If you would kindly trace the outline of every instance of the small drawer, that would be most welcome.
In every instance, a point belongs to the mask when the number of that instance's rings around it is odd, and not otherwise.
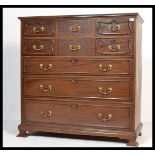
[[[37,57],[29,58],[23,58],[24,66],[24,73],[33,74],[66,74],[64,73],[71,74],[79,74],[92,75],[90,74],[97,75],[120,75],[125,76],[133,75],[133,71],[132,67],[133,63],[133,59],[129,58],[122,58],[116,59],[112,58],[104,59],[94,59],[88,58],[86,59],[77,57],[67,58],[51,58],[43,57],[41,58]]]
[[[75,101],[55,100],[57,101],[52,100],[48,101],[44,100],[40,101],[30,100],[25,100],[24,102],[25,110],[24,121],[35,122],[53,123],[60,124],[66,124],[87,126],[96,127],[106,128],[117,129],[124,129],[128,130],[131,128],[130,125],[131,110],[130,105],[118,105],[114,103],[116,102],[112,102],[113,104],[108,105],[104,105],[103,102],[99,104],[94,104],[91,102],[87,103],[83,101]]]
[[[23,39],[22,46],[22,50],[24,55],[54,55],[55,51],[55,40],[38,39],[25,39],[24,41]]]
[[[33,20],[29,19],[30,20],[23,21],[22,24],[22,31],[23,35],[28,36],[55,36],[55,21],[49,20],[35,20],[37,19]]]
[[[72,37],[79,36],[93,36],[95,31],[94,30],[95,25],[93,20],[87,19],[89,20],[58,20],[57,23],[57,36],[65,37],[66,36]]]
[[[134,30],[134,18],[122,18],[116,19],[118,18],[112,19],[106,19],[100,18],[96,20],[96,34],[97,36],[108,35],[129,35],[133,34]]]
[[[92,39],[61,39],[57,40],[57,55],[66,55],[70,56],[74,55],[81,56],[86,56],[95,55],[95,54],[94,40]]]
[[[109,38],[103,39],[98,39],[100,38],[96,39],[96,55],[132,55],[133,53],[133,40],[130,38],[119,38],[107,39]]]
[[[64,76],[32,76],[32,75],[24,78],[24,95],[28,97],[44,97],[51,96],[56,97],[77,98],[92,98],[105,99],[126,100],[132,100],[132,79],[122,78],[117,78],[115,79],[102,77],[92,76],[85,76],[81,77],[71,76],[68,77]]]

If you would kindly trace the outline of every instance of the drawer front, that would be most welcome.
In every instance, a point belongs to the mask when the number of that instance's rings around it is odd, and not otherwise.
[[[38,101],[32,100],[30,101],[25,101],[25,121],[40,122],[52,123],[63,124],[82,125],[85,126],[95,126],[109,128],[115,128],[130,129],[130,105],[119,105],[121,106],[116,105],[112,105],[94,104],[96,105],[91,104],[87,104],[81,101],[80,102],[74,101]]]
[[[28,97],[37,97],[41,96],[44,97],[48,96],[59,97],[65,97],[86,98],[94,98],[109,99],[130,100],[131,100],[132,93],[131,95],[132,87],[132,80],[130,79],[107,79],[100,77],[72,77],[74,76],[66,77],[35,77],[29,76],[24,79],[24,95]]]
[[[89,19],[90,20],[61,20],[57,21],[57,36],[65,37],[66,36],[72,37],[73,35],[73,37],[78,36],[93,36],[94,34],[94,28],[95,26],[94,21]]]
[[[75,55],[84,56],[95,55],[94,48],[94,43],[93,39],[72,39],[74,40],[68,39],[59,39],[57,43],[57,55],[72,55],[70,56]]]
[[[27,39],[23,40],[22,50],[24,55],[54,55],[55,49],[55,40],[37,39],[33,40],[35,39]]]
[[[134,28],[133,30],[134,26],[134,21],[133,23],[134,19],[132,18],[128,18],[116,19],[118,18],[114,19],[103,19],[101,18],[96,20],[96,34],[97,36],[108,35],[129,35],[133,34]]]
[[[116,39],[96,39],[96,55],[127,55],[125,54],[129,55],[132,55],[133,53],[133,40],[130,38],[116,38],[118,39],[114,38]]]
[[[120,60],[112,59],[84,59],[76,57],[70,58],[62,58],[55,59],[57,58],[50,58],[44,57],[42,58],[24,58],[24,73],[35,74],[56,74],[60,73],[77,74],[86,74],[105,75],[133,75],[132,64],[133,60],[131,59],[118,59]]]
[[[51,20],[26,20],[28,21],[23,21],[22,24],[22,34],[26,36],[54,36],[55,34],[55,22]]]

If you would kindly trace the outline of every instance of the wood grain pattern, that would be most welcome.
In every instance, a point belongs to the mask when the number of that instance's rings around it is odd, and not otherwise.
[[[24,41],[23,39],[22,50],[22,54],[25,55],[35,55],[33,56],[38,55],[54,55],[55,49],[55,40],[35,39],[25,39]]]
[[[104,79],[101,77],[71,77],[73,76],[67,77],[62,76],[60,77],[54,77],[36,76],[38,77],[30,76],[26,76],[24,79],[24,95],[28,97],[44,96],[63,97],[72,97],[81,98],[79,97],[88,98],[98,98],[127,100],[131,100],[132,96],[132,91],[131,93],[132,87],[132,80],[130,79]],[[103,87],[103,92],[107,92],[108,88],[112,88],[112,92],[106,95],[103,94],[99,92],[99,87]],[[49,85],[53,86],[52,87],[51,91],[45,92],[41,90],[40,89],[40,85],[43,85],[47,90]]]
[[[103,58],[102,59],[86,58],[85,59],[80,57],[61,58],[57,58],[51,57],[52,58],[42,57],[32,58],[26,57],[28,58],[24,58],[24,73],[31,74],[66,74],[64,73],[71,74],[83,74],[92,75],[90,74],[99,75],[112,75],[133,76],[133,66],[132,68],[133,60],[130,58],[122,58],[118,60],[118,59],[111,58],[107,59]],[[52,68],[45,71],[41,68],[40,69],[40,64],[43,64],[45,68],[48,68],[48,65],[51,64],[53,65]],[[110,70],[107,69],[109,64],[113,66],[112,67]],[[100,68],[99,66],[101,63],[103,67]]]
[[[39,101],[32,100],[28,101],[24,101],[25,111],[25,117],[24,121],[35,122],[44,122],[48,123],[65,124],[77,125],[88,126],[93,126],[106,128],[117,129],[115,128],[122,129],[130,129],[130,125],[129,121],[130,117],[130,105],[117,105],[113,104],[109,105],[97,104],[94,105],[90,103],[88,104],[81,102],[81,103],[74,101],[70,102],[56,101],[58,102],[50,101]],[[113,117],[109,120],[105,121],[101,120],[97,115],[101,113],[105,115],[105,118],[107,114],[111,114],[112,116]],[[41,111],[44,111],[46,114],[50,109],[52,113],[53,114],[49,117],[45,117],[40,114]]]
[[[133,21],[130,21],[130,18],[120,18],[118,19],[98,19],[96,22],[97,31],[97,35],[117,35],[119,34],[124,35],[128,35],[133,33]],[[119,26],[118,28],[116,27]]]
[[[133,53],[133,42],[131,38],[115,38],[111,39],[96,39],[96,54],[99,55],[132,55]],[[109,49],[109,46],[113,47],[111,48],[113,49]],[[117,48],[119,45],[120,49]]]
[[[49,20],[33,20],[29,19],[31,20],[25,20],[22,24],[22,34],[26,36],[54,36],[55,34],[55,21],[51,20],[53,21]],[[40,30],[41,27],[43,27],[43,30]],[[36,31],[33,29],[36,28]]]
[[[142,125],[140,117],[141,113],[141,62],[141,31],[143,20],[137,13],[128,13],[124,14],[92,15],[56,16],[32,17],[18,17],[21,21],[21,123],[18,128],[20,132],[18,136],[27,136],[27,132],[35,131],[50,132],[83,135],[115,137],[128,140],[128,145],[133,146],[139,146],[136,140],[138,135],[141,135]]]

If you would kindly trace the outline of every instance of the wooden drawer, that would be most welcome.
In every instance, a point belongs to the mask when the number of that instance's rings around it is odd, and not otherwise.
[[[109,38],[103,39],[98,39],[100,38],[96,39],[96,55],[127,55],[125,54],[129,55],[133,54],[133,40],[130,38],[119,38],[107,39]]]
[[[23,40],[22,50],[24,55],[54,55],[55,49],[55,40],[39,39],[27,39]]]
[[[30,20],[23,21],[22,24],[22,34],[26,36],[54,36],[55,34],[55,21],[51,20],[36,20],[38,19],[33,20],[29,19]]]
[[[72,55],[70,56],[75,55],[84,56],[95,55],[94,42],[94,40],[92,39],[58,39],[57,46],[57,55]]]
[[[97,36],[108,35],[129,35],[133,34],[134,30],[134,18],[122,18],[116,19],[118,18],[112,19],[108,19],[100,18],[96,20],[96,34]]]
[[[55,101],[48,101],[44,100],[40,101],[32,100],[25,100],[24,103],[25,110],[24,121],[39,122],[53,123],[60,124],[68,124],[75,125],[92,126],[110,128],[130,129],[130,113],[131,113],[130,109],[130,105],[119,105],[115,104],[105,105],[103,103],[99,104],[96,104],[86,103],[82,101],[68,101],[62,100],[64,101],[59,100]]]
[[[94,25],[94,20],[88,19],[84,20],[61,20],[57,21],[57,36],[65,37],[66,36],[72,37],[79,36],[93,36],[95,31],[94,32],[95,23]]]
[[[133,60],[129,58],[121,58],[115,59],[111,58],[103,59],[83,58],[76,57],[68,58],[62,57],[64,58],[55,58],[41,57],[43,58],[36,57],[31,58],[27,57],[29,58],[23,58],[24,60],[24,73],[35,74],[60,74],[58,73],[65,74],[63,73],[72,74],[87,74],[92,75],[90,74],[101,75],[133,75],[132,64],[133,66]]]
[[[65,97],[86,98],[94,98],[109,99],[130,100],[131,100],[132,94],[132,81],[131,79],[123,78],[121,79],[117,78],[113,79],[101,77],[94,76],[86,77],[80,77],[72,76],[68,77],[64,76],[59,77],[57,76],[45,76],[25,76],[24,81],[24,93],[25,97],[41,97],[39,96],[45,97],[49,96],[58,97]]]

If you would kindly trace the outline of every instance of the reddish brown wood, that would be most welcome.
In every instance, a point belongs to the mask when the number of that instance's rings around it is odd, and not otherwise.
[[[82,38],[78,39],[77,38],[75,39],[57,39],[57,55],[62,56],[66,56],[64,55],[71,56],[88,56],[95,55],[94,48],[95,50],[94,43],[93,45],[94,40],[92,39],[80,39]],[[78,48],[79,46],[79,50]],[[71,47],[73,48],[70,48]]]
[[[19,135],[18,133],[17,137],[26,137],[27,135],[26,134],[26,130],[23,130],[21,125],[18,126],[19,131]]]
[[[68,77],[62,76],[61,77],[55,76],[36,76],[25,76],[24,81],[24,86],[23,84],[24,90],[24,96],[27,97],[42,97],[46,96],[61,97],[66,97],[87,98],[96,98],[109,99],[132,100],[132,79],[104,79],[101,77],[78,77],[72,76]],[[50,91],[45,92],[40,89],[40,85],[43,85],[44,89],[44,90],[49,89],[50,85],[52,87]],[[99,91],[99,87],[103,87],[103,91]],[[109,94],[108,91],[109,88],[113,88]],[[106,93],[107,91],[107,94],[103,94]]]
[[[133,42],[131,38],[115,38],[109,39],[105,38],[107,39],[96,39],[96,55],[132,55],[133,51]],[[112,48],[113,49],[109,49],[110,45]],[[119,46],[119,50],[118,48]]]
[[[24,61],[24,73],[29,74],[66,74],[64,73],[71,74],[83,74],[92,75],[90,74],[99,75],[109,75],[114,76],[116,75],[129,76],[133,75],[133,62],[132,58],[121,58],[117,59],[113,58],[92,58],[74,57],[66,58],[56,57],[58,58],[52,57],[37,57],[33,58],[25,57],[23,61]],[[41,68],[40,69],[40,64],[43,64],[46,69],[47,67],[47,70],[46,71]],[[51,64],[53,65],[52,68],[48,69],[48,65]],[[109,70],[108,71],[108,66],[112,64],[112,68]],[[103,67],[99,68],[100,63]]]
[[[119,129],[130,130],[130,105],[127,105],[115,104],[115,102],[109,103],[109,105],[99,104],[93,104],[90,102],[89,104],[84,102],[70,101],[71,102],[59,101],[39,101],[31,100],[29,101],[24,101],[25,111],[25,117],[24,121],[42,122],[51,123],[64,124],[68,124],[84,126],[94,126],[104,128]],[[109,120],[101,120],[103,119],[101,118],[106,119],[108,118],[108,114],[112,114],[112,118]],[[51,111],[51,116],[47,116],[49,111]],[[101,113],[103,117],[99,118],[99,116]],[[43,112],[43,114],[40,113]]]
[[[23,55],[35,55],[33,56],[37,55],[35,56],[42,55],[54,55],[55,49],[55,40],[35,39],[27,39],[23,40],[23,45],[22,49]]]
[[[135,139],[131,139],[131,141],[130,139],[127,145],[130,146],[138,147],[139,144],[138,143]]]
[[[141,135],[142,125],[140,117],[141,77],[141,25],[143,22],[142,18],[136,13],[128,14],[92,15],[58,16],[32,17],[20,17],[21,23],[21,91],[21,123],[19,126],[19,136],[26,136],[28,132],[39,131],[83,135],[114,137],[128,140],[128,146],[139,146],[136,140],[138,135]]]
[[[52,20],[42,20],[31,19],[27,20],[24,20],[22,23],[22,34],[25,36],[54,36],[55,34],[55,22],[54,20],[50,21]]]
[[[96,34],[99,35],[119,35],[117,34],[122,35],[129,35],[133,33],[133,22],[128,20],[130,19],[128,18],[123,18],[125,17],[117,19],[115,18],[116,19],[111,18],[113,19],[103,19],[101,18],[97,19],[96,24],[97,30]]]
[[[81,36],[88,37],[92,37],[94,34],[94,20],[90,19],[85,19],[87,20],[58,20],[57,23],[57,36],[62,37],[76,37],[78,36],[83,37]]]
[[[75,15],[67,15],[51,16],[32,16],[22,17],[18,17],[18,19],[20,19],[22,21],[26,19],[30,19],[28,20],[32,19],[35,20],[36,18],[36,20],[40,19],[38,20],[45,19],[43,20],[48,19],[49,21],[49,19],[53,21],[55,19],[75,19],[73,20],[78,19],[95,18],[110,19],[108,18],[113,19],[118,19],[123,17],[124,18],[128,17],[129,18],[137,18],[142,24],[144,21],[140,16],[138,13],[118,13],[116,14],[91,14]]]

